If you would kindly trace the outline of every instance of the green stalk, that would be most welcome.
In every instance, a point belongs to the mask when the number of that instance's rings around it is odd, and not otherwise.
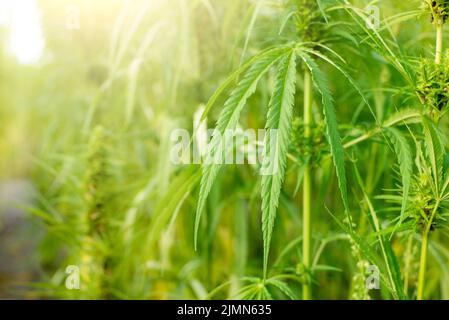
[[[435,205],[431,216],[429,220],[423,233],[421,245],[421,252],[419,270],[418,283],[417,296],[417,300],[422,300],[423,298],[425,279],[425,275],[427,259],[427,255],[428,243],[431,226],[439,206],[439,201],[437,201]]]
[[[423,295],[425,278],[425,271],[427,259],[427,252],[428,236],[427,227],[423,234],[421,245],[421,253],[419,270],[418,287],[417,300],[421,300],[423,299]]]
[[[442,22],[438,22],[436,25],[436,49],[435,62],[436,64],[440,64],[441,62],[442,53],[443,49],[443,24]]]
[[[303,263],[305,272],[308,273],[311,265],[310,263],[311,257],[310,253],[311,231],[311,167],[308,163],[304,171],[303,184]],[[312,95],[311,76],[309,71],[304,71],[304,117],[305,137],[307,141],[311,137],[312,113]],[[303,300],[311,300],[311,288],[309,278],[307,275],[303,287]]]
[[[425,275],[427,260],[428,243],[430,230],[435,215],[439,205],[439,201],[437,201],[434,208],[431,216],[429,220],[423,233],[421,245],[421,253],[420,260],[418,281],[417,296],[417,300],[422,300],[423,298],[425,279]],[[436,21],[436,47],[435,62],[437,65],[441,63],[441,59],[443,47],[443,21]]]
[[[411,268],[413,257],[412,258],[413,242],[413,236],[409,236],[409,238],[407,244],[405,255],[404,279],[404,291],[407,295],[409,288],[410,268]]]

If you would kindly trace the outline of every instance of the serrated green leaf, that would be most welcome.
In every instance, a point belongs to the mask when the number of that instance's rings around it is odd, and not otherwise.
[[[276,52],[285,51],[285,48],[274,47],[276,48],[269,48],[261,52],[255,56],[251,58],[243,64],[229,76],[223,82],[215,91],[208,101],[205,108],[203,113],[201,116],[201,121],[205,120],[208,114],[219,98],[227,88],[231,86],[232,83],[236,81],[237,78],[255,63],[262,58],[268,55],[275,54]]]
[[[381,250],[384,260],[386,271],[390,284],[391,288],[391,292],[395,298],[401,299],[402,300],[407,298],[404,292],[400,269],[395,255],[391,247],[391,243],[378,233],[382,232],[380,221],[376,211],[366,191],[361,176],[355,164],[354,169],[356,178],[362,192],[363,192],[364,198],[369,210],[369,214],[370,222],[374,229],[377,235]]]
[[[262,224],[264,248],[264,275],[266,278],[269,250],[280,193],[285,173],[286,161],[290,138],[290,134],[293,112],[296,76],[296,56],[293,51],[290,54],[285,56],[281,61],[267,117],[265,145],[265,155],[262,180],[261,197],[262,195]]]
[[[427,117],[423,117],[423,125],[427,155],[430,161],[434,183],[435,192],[437,195],[439,194],[440,184],[443,178],[444,157],[445,155],[444,143],[437,128],[433,122]]]
[[[413,159],[411,150],[406,138],[402,134],[398,129],[394,128],[386,128],[385,131],[388,137],[391,141],[394,147],[394,150],[396,154],[400,170],[402,181],[402,200],[401,217],[400,222],[402,222],[404,218],[410,187],[412,177],[413,165]]]
[[[391,127],[395,125],[399,125],[412,123],[416,123],[420,122],[421,118],[421,113],[417,110],[414,108],[409,108],[401,110],[393,114],[386,120],[384,122],[382,126],[385,127]]]
[[[209,151],[207,157],[206,162],[203,166],[203,173],[201,181],[200,191],[195,220],[194,241],[196,249],[199,226],[207,197],[211,189],[213,183],[221,167],[221,163],[220,159],[224,159],[224,148],[222,147],[224,134],[226,130],[231,130],[235,129],[238,123],[241,111],[246,104],[248,98],[255,92],[258,82],[262,77],[273,65],[277,61],[284,56],[286,48],[274,50],[257,58],[243,78],[232,92],[229,98],[226,102],[217,122],[215,133],[211,139]]]
[[[287,284],[279,280],[275,279],[269,279],[266,284],[270,284],[277,288],[289,298],[289,299],[294,300],[296,299],[295,296]]]
[[[306,52],[298,51],[299,54],[307,66],[311,73],[314,84],[319,93],[321,94],[326,125],[326,134],[330,147],[335,167],[340,191],[343,203],[346,211],[349,212],[349,204],[347,192],[346,174],[344,160],[344,151],[338,129],[337,119],[336,117],[333,99],[329,88],[327,78],[312,58]]]

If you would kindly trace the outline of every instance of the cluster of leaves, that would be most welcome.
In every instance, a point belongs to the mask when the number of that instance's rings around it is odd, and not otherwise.
[[[431,13],[431,19],[432,23],[439,24],[444,24],[448,18],[449,16],[449,1],[445,0],[425,0],[425,4],[427,8]]]
[[[412,218],[412,228],[421,234],[427,227],[430,231],[447,226],[447,219],[448,215],[447,204],[447,156],[445,150],[445,145],[440,132],[430,119],[424,118],[423,123],[424,137],[422,145],[418,144],[416,150],[417,150],[416,161],[417,172],[411,185],[410,204],[410,214]]]
[[[428,173],[422,173],[420,176],[415,178],[412,184],[410,198],[410,211],[409,213],[412,221],[411,226],[412,229],[419,234],[422,234],[429,222],[431,222],[430,231],[434,231],[435,229],[443,227],[447,216],[447,209],[441,206],[436,207],[436,202],[430,191],[430,178]],[[432,214],[435,209],[436,211],[435,217],[430,221]]]
[[[447,110],[449,102],[449,60],[447,55],[440,64],[437,64],[433,61],[429,59],[421,59],[419,66],[419,70],[416,85],[416,91],[420,99],[428,109],[429,113],[435,114],[436,118],[440,118]]]
[[[305,129],[303,120],[301,117],[297,117],[292,121],[291,140],[291,148],[292,152],[295,156],[303,161],[308,161],[312,164],[319,165],[321,162],[323,156],[328,153],[325,132],[325,125],[323,122],[315,123],[312,125],[310,137],[305,137]]]
[[[268,268],[268,254],[281,190],[285,174],[287,155],[290,144],[296,76],[296,58],[301,58],[311,75],[316,88],[322,97],[323,110],[326,127],[326,134],[336,169],[342,198],[346,208],[348,207],[346,179],[343,149],[338,129],[334,105],[326,77],[309,53],[315,54],[326,61],[332,61],[324,55],[317,53],[306,46],[294,45],[289,45],[265,51],[253,58],[247,72],[231,93],[218,119],[216,129],[220,134],[214,136],[211,143],[212,147],[210,156],[214,159],[217,155],[224,157],[220,139],[226,129],[234,129],[239,119],[240,114],[248,99],[255,91],[257,84],[265,73],[274,65],[278,64],[278,72],[275,85],[269,105],[266,126],[267,130],[277,130],[276,141],[271,141],[271,135],[267,135],[265,142],[266,154],[273,155],[268,162],[268,167],[263,169],[270,174],[263,174],[261,190],[262,204],[262,224],[264,243],[264,274],[266,275]],[[195,236],[198,231],[206,200],[221,166],[217,164],[208,164],[210,161],[203,165],[203,171],[195,225]],[[274,145],[275,151],[269,148]]]
[[[105,131],[103,127],[99,126],[94,129],[89,146],[87,158],[86,187],[86,194],[85,194],[88,211],[89,233],[103,234],[105,230],[105,225],[108,221],[108,208],[112,199],[110,187],[110,179],[107,144],[108,145]]]
[[[448,128],[446,119],[440,117],[447,109],[447,61],[438,66],[426,59],[416,84],[407,45],[416,43],[416,29],[395,26],[417,16],[416,10],[387,17],[378,30],[367,27],[369,11],[345,1],[288,0],[280,2],[286,14],[278,35],[279,16],[272,11],[273,2],[232,0],[212,1],[167,0],[158,4],[166,8],[164,21],[148,28],[143,2],[135,1],[122,11],[116,22],[110,52],[109,72],[94,76],[88,91],[71,97],[75,102],[70,115],[72,130],[62,130],[60,120],[48,126],[40,156],[40,169],[35,181],[43,195],[35,212],[48,225],[49,237],[45,245],[49,261],[62,251],[67,259],[51,268],[52,296],[67,297],[67,290],[61,290],[66,264],[81,266],[82,290],[70,292],[77,298],[232,298],[243,299],[298,298],[301,284],[313,286],[313,298],[406,299],[413,296],[419,238],[427,229],[445,231],[449,196],[444,131]],[[220,110],[209,157],[223,156],[219,138],[226,130],[246,126],[278,131],[275,140],[268,134],[264,143],[273,156],[272,162],[261,168],[272,173],[258,177],[258,166],[235,166],[226,168],[226,174],[219,174],[223,166],[213,163],[174,166],[169,160],[171,129],[190,125],[192,116],[231,69],[236,69],[213,94],[206,106],[202,119],[212,118],[213,106]],[[310,261],[306,268],[301,250],[301,212],[298,191],[302,182],[301,165],[310,165],[312,227]],[[442,232],[431,240],[433,284],[429,285],[429,297],[439,297],[448,292],[447,239]],[[306,88],[306,77],[311,80],[313,103],[311,135],[306,138],[300,102]],[[367,265],[379,266],[381,291],[367,291],[365,281]],[[431,115],[437,113],[441,122],[437,123],[423,114],[419,101],[409,100],[417,94]],[[379,3],[385,16],[403,5]],[[77,102],[88,95],[92,98],[87,115]],[[50,90],[54,105],[60,91],[65,106],[68,91]],[[351,68],[363,70],[357,73],[357,84],[349,75]],[[63,243],[63,250],[47,249],[56,243]],[[160,29],[164,37],[153,43]],[[66,132],[66,139],[50,130]],[[84,122],[83,135],[79,133],[80,122]],[[145,49],[152,44],[158,44],[151,51]],[[68,71],[65,80],[74,78]],[[443,8],[446,2],[434,2]],[[350,164],[355,169],[347,174]],[[423,28],[434,28],[427,23]]]
[[[292,1],[294,4],[294,9],[295,24],[298,35],[301,40],[305,42],[318,42],[326,36],[322,33],[327,29],[327,27],[320,1],[298,0],[300,1]]]

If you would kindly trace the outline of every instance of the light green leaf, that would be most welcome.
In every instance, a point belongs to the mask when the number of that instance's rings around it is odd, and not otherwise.
[[[288,286],[288,285],[281,281],[276,279],[269,279],[266,284],[270,284],[277,288],[289,298],[289,299],[294,300],[296,299],[295,296],[292,291]]]
[[[219,98],[227,88],[229,88],[236,80],[243,73],[255,63],[262,58],[266,56],[273,55],[273,54],[285,52],[285,48],[274,47],[276,48],[269,48],[263,51],[255,56],[251,58],[243,64],[236,70],[218,87],[210,98],[207,103],[204,111],[201,117],[201,121],[205,120],[208,114]]]
[[[196,249],[197,245],[198,232],[202,214],[204,209],[207,197],[210,192],[213,183],[221,167],[221,164],[224,157],[223,139],[225,131],[235,129],[238,123],[241,111],[246,104],[248,98],[255,92],[258,82],[262,77],[271,67],[277,61],[285,55],[286,48],[270,51],[255,60],[243,78],[232,92],[229,98],[226,102],[217,122],[215,133],[211,139],[209,151],[207,157],[206,162],[203,166],[203,173],[201,181],[200,191],[195,220],[194,242]]]
[[[397,157],[401,175],[402,179],[402,190],[403,196],[402,200],[401,217],[400,222],[403,221],[409,193],[412,175],[413,158],[411,150],[406,138],[402,134],[398,129],[391,127],[393,128],[386,128],[385,130],[394,147],[395,152]]]
[[[265,141],[265,155],[262,180],[261,196],[262,198],[262,224],[264,248],[264,275],[266,278],[269,250],[280,193],[285,173],[286,161],[290,137],[290,133],[292,120],[296,77],[296,56],[293,51],[281,60],[274,90],[270,103],[267,119],[266,127],[267,131]]]
[[[439,189],[440,183],[443,178],[444,156],[445,154],[444,143],[437,128],[433,122],[427,117],[423,117],[423,124],[427,155],[430,161],[434,180],[434,186],[436,195],[440,194],[439,193]]]
[[[302,51],[298,51],[298,53],[305,63],[310,71],[315,86],[321,95],[322,99],[324,115],[327,129],[326,133],[332,154],[337,176],[340,191],[344,206],[347,212],[349,212],[349,204],[347,192],[346,174],[344,162],[344,151],[338,130],[338,126],[335,111],[333,98],[332,98],[327,79],[325,75],[319,68],[313,59],[306,53]]]

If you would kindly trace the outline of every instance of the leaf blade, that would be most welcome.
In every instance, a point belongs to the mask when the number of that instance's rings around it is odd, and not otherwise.
[[[296,56],[292,50],[290,54],[283,58],[280,66],[267,117],[266,129],[267,131],[265,142],[266,154],[270,154],[268,166],[263,169],[270,170],[263,173],[262,180],[261,196],[262,198],[262,227],[264,247],[263,268],[264,277],[266,278],[267,272],[269,250],[280,193],[285,173],[286,162],[290,137],[290,131],[292,122],[296,77]],[[273,147],[273,143],[275,147],[275,153],[272,157]]]
[[[401,217],[400,222],[402,222],[405,216],[405,212],[412,178],[412,172],[413,160],[411,150],[409,145],[406,139],[398,129],[392,127],[390,128],[385,128],[388,137],[392,143],[396,154],[399,166],[402,179],[402,189],[403,197],[401,211]]]
[[[328,84],[327,78],[312,58],[306,52],[299,51],[299,55],[305,63],[311,73],[314,84],[316,88],[319,92],[322,98],[323,108],[327,130],[326,131],[326,135],[330,146],[334,164],[336,170],[337,178],[342,199],[346,212],[349,213],[349,205],[346,181],[346,172],[344,162],[344,151],[339,133],[334,104]]]
[[[200,193],[195,217],[194,236],[195,251],[197,247],[198,234],[200,222],[207,198],[213,183],[221,167],[220,160],[224,158],[223,155],[222,138],[226,130],[233,129],[237,126],[241,111],[246,104],[247,99],[255,92],[258,82],[262,77],[271,67],[278,60],[284,55],[286,48],[271,51],[255,60],[243,78],[235,88],[226,102],[217,122],[216,128],[209,146],[206,162],[203,166],[203,172],[200,185]]]

